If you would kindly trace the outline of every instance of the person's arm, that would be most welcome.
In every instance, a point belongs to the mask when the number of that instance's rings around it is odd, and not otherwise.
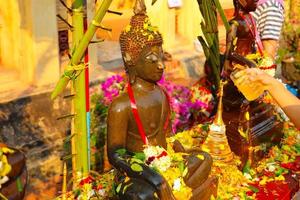
[[[175,199],[169,186],[165,179],[159,174],[145,165],[140,164],[144,170],[141,172],[137,172],[131,169],[131,164],[127,162],[123,157],[130,157],[132,152],[126,152],[124,156],[120,156],[117,150],[120,149],[126,149],[126,138],[127,134],[128,118],[129,118],[127,108],[128,106],[124,105],[124,102],[119,102],[113,101],[109,109],[108,114],[108,118],[107,125],[108,123],[107,136],[107,144],[108,158],[110,163],[117,169],[126,173],[130,177],[141,179],[147,182],[153,186],[157,191],[159,197],[163,200],[173,200]]]
[[[247,79],[248,77],[250,81],[250,82],[254,82],[261,83],[263,87],[267,90],[274,99],[283,110],[285,113],[295,125],[299,130],[300,128],[300,100],[295,96],[288,91],[284,86],[284,85],[274,78],[259,69],[255,68],[250,69],[242,70],[234,76],[239,78],[238,79],[242,81]]]
[[[272,77],[271,78],[272,80],[268,86],[267,89],[271,95],[276,101],[283,110],[285,113],[295,125],[299,130],[300,128],[300,100],[286,89],[283,84],[278,81]]]
[[[265,39],[261,41],[263,42],[262,43],[264,48],[265,53],[274,60],[275,60],[275,57],[278,49],[278,45],[279,41],[274,39]]]

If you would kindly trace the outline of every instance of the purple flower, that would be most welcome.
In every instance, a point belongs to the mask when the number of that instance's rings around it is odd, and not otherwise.
[[[104,97],[103,102],[105,105],[109,105],[115,97],[117,97],[120,93],[120,92],[124,90],[125,86],[125,82],[123,77],[119,75],[113,75],[105,80],[101,85],[101,89],[103,93]]]

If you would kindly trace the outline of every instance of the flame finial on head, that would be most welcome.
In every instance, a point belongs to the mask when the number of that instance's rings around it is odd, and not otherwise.
[[[140,14],[142,15],[146,14],[146,8],[144,0],[136,0],[136,2],[134,8],[134,14],[136,15]]]

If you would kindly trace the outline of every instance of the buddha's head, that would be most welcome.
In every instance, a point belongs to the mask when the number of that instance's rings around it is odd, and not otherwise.
[[[163,72],[164,66],[162,60],[163,56],[162,45],[163,42],[161,34],[158,32],[157,27],[152,26],[146,13],[146,8],[143,0],[137,0],[134,10],[135,15],[131,19],[130,23],[120,35],[120,44],[123,61],[124,61],[125,69],[129,76],[130,82],[134,84],[136,77],[137,77],[150,82],[156,82],[160,80]]]
[[[239,8],[247,12],[251,12],[256,10],[257,6],[258,0],[233,0],[235,8],[237,9]]]

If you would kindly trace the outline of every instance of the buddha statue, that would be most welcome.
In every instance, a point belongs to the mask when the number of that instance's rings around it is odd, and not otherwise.
[[[248,159],[249,147],[257,146],[263,143],[269,146],[280,141],[282,134],[282,124],[277,121],[273,105],[262,102],[262,96],[253,101],[248,101],[238,90],[229,77],[231,73],[239,67],[257,67],[256,63],[251,60],[244,58],[249,54],[258,53],[263,57],[263,48],[257,33],[255,22],[250,13],[256,9],[257,0],[233,0],[235,10],[233,19],[229,22],[231,26],[230,30],[227,33],[225,59],[222,76],[230,82],[224,86],[224,98],[223,96],[224,109],[223,118],[226,125],[226,132],[231,149],[242,158],[243,164]],[[241,132],[247,135],[246,137],[241,137]]]
[[[171,136],[170,111],[170,107],[167,95],[156,83],[161,79],[163,73],[164,67],[162,60],[163,56],[162,45],[163,40],[157,29],[151,25],[146,14],[146,8],[143,0],[137,0],[134,9],[134,15],[131,19],[130,23],[120,35],[120,43],[121,51],[126,71],[129,79],[127,88],[127,92],[125,92],[112,101],[108,113],[108,117],[107,148],[109,161],[116,170],[115,182],[117,186],[119,183],[126,182],[119,191],[117,189],[117,194],[120,199],[151,199],[171,200],[176,198],[172,191],[172,188],[161,174],[155,171],[145,164],[141,164],[143,171],[135,171],[124,157],[128,157],[132,156],[134,152],[142,152],[146,145],[159,146],[167,149],[166,137]],[[217,181],[215,177],[209,177],[212,163],[212,159],[209,154],[201,151],[186,151],[178,141],[175,141],[173,147],[175,152],[185,152],[185,163],[188,171],[184,179],[185,184],[192,189],[192,194],[190,199],[209,199],[211,195],[216,193]],[[119,149],[127,150],[125,154],[120,158]],[[203,159],[199,159],[200,154]]]

